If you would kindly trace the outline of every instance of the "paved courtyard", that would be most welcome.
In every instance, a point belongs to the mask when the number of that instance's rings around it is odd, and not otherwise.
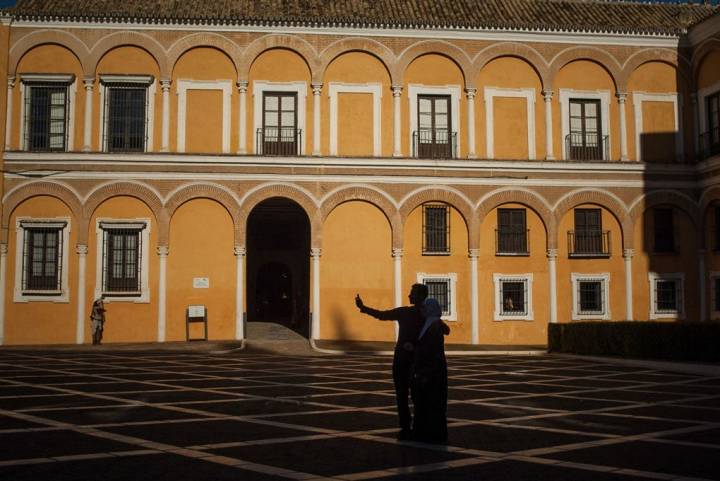
[[[0,350],[0,480],[232,480],[333,479],[356,480],[550,480],[554,481],[680,479],[699,478],[720,480],[720,377],[706,377],[551,356],[451,357],[449,445],[437,446],[395,441],[396,423],[389,357],[365,355],[331,356],[290,356],[243,352],[221,355],[199,352],[85,350],[79,351]]]

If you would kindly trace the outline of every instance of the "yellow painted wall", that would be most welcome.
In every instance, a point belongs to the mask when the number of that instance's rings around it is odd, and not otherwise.
[[[673,103],[667,102],[660,102],[648,101],[643,103],[642,107],[643,125],[643,131],[640,135],[641,157],[644,162],[671,162],[675,161],[676,155],[676,134]]]
[[[313,128],[313,98],[310,72],[307,64],[301,56],[292,51],[284,49],[272,49],[263,53],[255,59],[248,74],[249,82],[247,97],[247,144],[248,152],[252,153],[256,132],[254,124],[254,107],[253,90],[255,81],[284,82],[297,82],[302,81],[306,82],[307,88],[305,129],[302,133],[305,146],[305,154],[310,154],[312,150]]]
[[[555,79],[553,87],[555,94],[553,101],[553,125],[554,151],[559,159],[562,155],[562,146],[565,140],[562,136],[562,114],[559,101],[554,99],[559,97],[560,89],[571,89],[581,91],[606,91],[610,93],[610,105],[609,112],[610,118],[608,122],[611,148],[611,159],[616,160],[620,158],[619,127],[619,113],[618,104],[615,98],[616,89],[612,78],[608,72],[598,64],[587,60],[578,60],[568,64],[559,71]],[[628,154],[631,160],[635,159],[634,151],[628,149]],[[631,123],[631,111],[627,110],[628,125]],[[603,132],[603,135],[608,135],[608,132]]]
[[[497,209],[492,210],[482,222],[480,233],[480,254],[478,259],[479,301],[480,323],[479,328],[480,344],[519,344],[542,345],[547,343],[547,329],[549,308],[548,303],[549,296],[546,252],[547,246],[545,227],[541,219],[535,212],[523,205],[510,203],[499,206],[499,208],[526,208],[526,221],[529,232],[529,245],[530,255],[526,257],[495,256],[496,249]],[[495,273],[507,275],[533,273],[532,296],[533,320],[494,320],[495,302],[495,287],[493,277]]]
[[[215,90],[187,90],[187,108],[189,115],[186,120],[186,138],[185,151],[189,153],[215,153],[222,152],[222,128],[223,106],[222,92]]]
[[[74,343],[76,338],[77,287],[77,256],[75,252],[78,225],[67,206],[55,197],[39,196],[30,199],[19,205],[11,215],[9,226],[5,297],[5,343],[9,345],[18,344],[65,344]],[[14,302],[16,247],[16,221],[17,217],[26,217],[47,219],[57,217],[70,219],[70,227],[68,243],[68,274],[69,302]]]
[[[610,273],[610,308],[611,320],[625,320],[625,278],[622,237],[622,230],[619,223],[609,210],[602,208],[601,217],[603,231],[610,231],[610,258],[568,258],[567,231],[575,230],[574,221],[574,209],[569,210],[562,218],[558,226],[558,256],[557,260],[558,312],[558,322],[571,322],[572,314],[572,288],[571,273],[590,274]],[[575,208],[597,208],[602,206],[588,204],[575,206]]]
[[[175,213],[171,219],[167,279],[167,341],[184,341],[186,337],[185,315],[187,306],[199,304],[206,306],[208,315],[208,339],[234,339],[235,329],[235,289],[236,277],[235,257],[233,253],[233,224],[230,215],[220,204],[208,199],[196,199],[183,204]],[[208,277],[210,285],[209,289],[193,288],[193,279],[197,277]],[[191,336],[201,335],[202,330],[196,333],[191,332]]]
[[[21,107],[22,100],[21,93],[21,79],[23,73],[75,74],[76,84],[77,93],[75,105],[74,140],[74,150],[81,150],[83,139],[83,121],[85,101],[85,96],[80,94],[84,90],[82,69],[79,61],[71,51],[58,45],[42,45],[30,50],[27,54],[23,56],[18,65],[15,86],[13,90],[13,108],[12,149],[19,149],[21,145],[20,139]]]
[[[98,78],[104,74],[129,75],[152,75],[155,80],[156,93],[154,99],[149,99],[154,105],[154,111],[153,151],[160,151],[162,127],[162,90],[159,83],[160,71],[156,60],[146,51],[138,47],[125,46],[114,49],[105,54],[98,64],[96,72],[96,82],[94,92],[93,117],[93,134],[92,141],[93,149],[102,150],[100,134],[102,128],[99,124],[100,113],[104,107],[100,103],[100,95],[101,85]],[[83,116],[81,124],[85,121]]]
[[[89,226],[86,287],[86,311],[88,315],[85,328],[85,341],[91,340],[89,315],[94,296],[97,265],[97,243],[102,241],[102,235],[99,240],[96,234],[97,219],[129,220],[138,219],[150,219],[149,230],[148,258],[150,303],[124,302],[106,298],[106,321],[104,329],[103,343],[124,342],[153,342],[157,340],[157,299],[158,259],[155,249],[157,245],[157,225],[151,210],[140,200],[125,196],[119,196],[108,199],[99,206],[92,215]]]
[[[460,125],[452,125],[452,131],[459,132],[457,139],[462,158],[467,156],[467,102],[464,92],[465,81],[461,69],[450,58],[437,54],[428,54],[415,59],[408,67],[405,73],[401,109],[402,137],[402,151],[408,157],[412,156],[412,147],[410,143],[410,110],[408,98],[408,85],[415,84],[432,87],[456,86],[460,88],[460,110],[458,118]],[[451,111],[456,107],[451,103]]]
[[[698,89],[701,89],[709,87],[720,81],[720,50],[714,50],[707,54],[703,59],[697,75],[697,83]]]
[[[335,82],[352,84],[381,83],[381,147],[382,156],[392,156],[393,128],[392,94],[390,78],[387,70],[380,60],[370,54],[359,52],[349,52],[338,57],[331,62],[325,73],[323,85],[321,143],[323,152],[329,152],[330,102],[327,94],[330,83]],[[338,155],[373,156],[372,95],[368,94],[361,100],[351,101],[352,94],[339,94],[338,120],[339,124]],[[353,131],[351,135],[343,138],[343,131]]]
[[[535,114],[536,158],[545,158],[545,137],[544,106],[541,81],[536,72],[528,63],[516,57],[502,57],[489,62],[481,71],[478,78],[478,92],[475,100],[476,134],[476,149],[479,156],[484,156],[487,148],[485,134],[486,125],[484,99],[484,87],[515,89],[526,88],[535,88]],[[496,158],[527,159],[527,109],[525,99],[495,98],[494,113],[494,149]],[[522,132],[514,130],[513,123],[518,124]],[[498,109],[498,103],[505,106]]]
[[[448,321],[452,333],[446,338],[446,343],[459,343],[466,344],[471,342],[471,319],[469,291],[470,287],[470,274],[468,254],[468,231],[465,221],[460,213],[452,207],[450,211],[450,255],[422,255],[423,217],[423,209],[421,205],[410,213],[405,223],[404,230],[404,249],[402,261],[402,269],[403,289],[409,291],[410,286],[418,281],[417,277],[418,273],[432,274],[446,274],[453,273],[457,274],[456,297],[457,321]],[[407,297],[403,291],[403,301],[406,302]]]
[[[231,87],[230,140],[230,152],[236,152],[238,144],[238,124],[239,100],[236,86],[237,78],[237,72],[230,58],[225,53],[213,48],[201,47],[189,50],[180,57],[174,67],[172,76],[170,120],[170,151],[177,151],[177,111],[178,107],[177,80],[221,80],[230,82]],[[186,126],[186,150],[190,143],[197,141],[191,137],[206,137],[213,138],[218,132],[214,122],[209,122],[204,126],[199,122],[192,120],[205,113],[199,106],[198,99],[192,100],[192,95],[189,95],[185,118],[190,122]],[[221,153],[221,148],[214,148],[214,153]],[[222,101],[219,106],[207,108],[218,108],[222,112]],[[214,90],[209,92],[219,93],[221,90]],[[160,110],[157,115],[162,115]]]
[[[384,341],[395,341],[395,323],[380,321],[359,313],[354,303],[356,293],[360,294],[367,305],[379,309],[390,309],[394,307],[393,280],[393,268],[391,252],[391,234],[389,222],[382,212],[371,204],[359,201],[342,203],[327,218],[323,226],[323,239],[320,275],[321,287],[321,317],[320,338]],[[405,282],[408,286],[413,282]]]

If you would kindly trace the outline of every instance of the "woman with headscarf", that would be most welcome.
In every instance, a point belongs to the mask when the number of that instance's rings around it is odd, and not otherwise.
[[[429,297],[425,302],[422,309],[425,321],[418,337],[413,368],[413,380],[412,393],[415,412],[415,419],[413,429],[413,438],[419,441],[437,443],[444,443],[447,439],[447,395],[448,391],[447,366],[444,348],[444,336],[449,334],[449,327],[441,320],[442,310],[437,300]]]

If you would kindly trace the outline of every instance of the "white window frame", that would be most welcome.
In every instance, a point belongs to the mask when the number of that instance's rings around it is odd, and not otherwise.
[[[417,99],[418,95],[450,95],[450,109],[451,127],[455,128],[457,137],[456,158],[462,157],[461,148],[461,135],[460,112],[461,86],[456,85],[434,86],[428,86],[420,84],[409,84],[408,89],[409,109],[410,115],[409,144],[412,150],[413,140],[413,132],[418,131],[417,106]]]
[[[492,160],[495,156],[494,147],[494,100],[496,97],[503,98],[526,98],[528,160],[535,160],[537,155],[536,148],[536,128],[535,109],[536,97],[534,88],[525,88],[513,89],[493,87],[484,87],[485,114],[486,118],[486,140],[487,158]]]
[[[150,303],[149,280],[149,242],[151,227],[151,220],[147,218],[126,219],[108,218],[98,218],[96,221],[96,273],[94,294],[94,298],[98,298],[102,295],[106,295],[105,300],[106,303],[122,302],[143,303]],[[104,225],[111,225],[115,228],[134,229],[140,229],[141,241],[141,263],[140,267],[141,271],[140,283],[141,290],[139,294],[135,296],[114,296],[112,292],[106,292],[102,277],[105,261],[104,243],[103,240],[104,231],[109,229],[101,227]]]
[[[69,235],[71,230],[69,217],[44,218],[18,217],[16,221],[15,277],[14,282],[14,303],[43,302],[69,303],[69,255],[68,251],[69,245]],[[57,291],[33,291],[45,294],[29,295],[22,284],[22,276],[24,268],[24,257],[23,253],[25,240],[25,230],[34,227],[46,227],[57,228],[62,231],[62,258],[57,261],[61,269],[61,289]]]
[[[571,273],[572,293],[572,320],[611,320],[610,303],[610,273],[595,273],[589,274],[575,273]],[[580,282],[602,282],[602,306],[603,308],[601,313],[585,314],[581,313],[579,306],[580,298]]]
[[[341,93],[350,93],[371,94],[373,101],[373,157],[381,157],[381,135],[382,131],[381,126],[382,111],[381,107],[382,91],[382,85],[378,83],[352,84],[350,83],[330,82],[328,90],[330,114],[330,156],[338,156],[338,95]]]
[[[603,160],[610,160],[612,149],[612,136],[610,130],[610,106],[611,92],[602,90],[590,91],[586,91],[570,89],[559,89],[559,97],[561,116],[561,144],[563,159],[567,159],[569,154],[567,148],[565,140],[570,133],[570,125],[569,118],[570,106],[569,108],[571,98],[575,99],[600,100],[601,112],[601,126],[603,135],[608,135],[608,144],[607,153],[603,148]]]
[[[443,315],[441,318],[446,321],[457,321],[457,273],[444,273],[438,274],[419,272],[416,276],[416,282],[423,285],[425,280],[441,281],[445,281],[448,283],[450,304],[451,310],[449,315]]]
[[[652,320],[659,319],[684,319],[685,315],[684,309],[685,305],[684,292],[684,273],[662,273],[650,272],[648,274],[650,294],[649,318]],[[660,280],[670,280],[680,282],[676,288],[680,309],[672,312],[657,312],[656,283]]]
[[[533,273],[515,274],[502,274],[494,273],[493,278],[495,297],[494,320],[499,322],[513,320],[534,321],[532,295]],[[503,315],[503,308],[502,285],[505,282],[521,282],[525,284],[526,294],[526,314],[522,315]]]
[[[147,137],[145,143],[144,153],[153,151],[154,145],[154,124],[157,83],[153,76],[147,75],[100,75],[100,93],[99,124],[101,131],[100,136],[101,148],[103,152],[108,152],[108,140],[106,137],[107,128],[106,119],[107,111],[105,102],[108,88],[107,84],[141,84],[145,85],[147,90],[146,99],[146,126]]]
[[[186,147],[186,127],[187,111],[187,90],[220,90],[222,93],[222,153],[230,153],[231,106],[231,97],[234,83],[230,80],[213,80],[203,81],[183,79],[177,81],[178,108],[177,113],[177,151],[184,154]]]
[[[253,128],[252,132],[253,144],[253,151],[257,156],[259,152],[258,148],[256,132],[263,127],[263,94],[266,92],[289,92],[296,93],[297,97],[297,129],[302,131],[300,146],[300,151],[302,155],[306,150],[306,139],[307,135],[306,120],[307,84],[303,81],[291,82],[281,82],[259,81],[253,81]]]
[[[33,86],[26,86],[26,82],[39,83],[57,83],[67,85],[67,94],[68,109],[66,123],[67,135],[65,152],[70,152],[74,150],[75,114],[75,109],[77,89],[77,78],[72,74],[20,74],[21,80],[20,86],[21,92],[20,115],[20,140],[21,150],[28,151],[27,139],[25,134],[26,124],[25,113],[26,96],[29,90]]]
[[[636,160],[641,161],[641,152],[640,137],[643,132],[643,118],[642,103],[647,101],[672,103],[674,112],[675,146],[676,144],[676,160],[681,161],[684,155],[684,150],[683,135],[681,131],[682,103],[680,94],[676,92],[664,93],[655,93],[633,92],[632,95],[633,99],[635,134]]]

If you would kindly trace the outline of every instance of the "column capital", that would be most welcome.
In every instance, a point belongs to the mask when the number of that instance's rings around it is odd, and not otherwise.
[[[398,258],[403,256],[404,250],[401,248],[393,248],[392,251],[392,257],[394,258]]]
[[[88,251],[88,247],[87,245],[79,244],[77,245],[76,246],[76,253],[81,256],[83,256],[87,255]]]
[[[161,257],[167,257],[169,253],[169,246],[157,246],[156,251],[158,256]]]
[[[7,78],[7,83],[8,89],[10,89],[14,88],[16,77],[12,76]]]
[[[8,251],[8,245],[5,243],[1,244],[0,245],[0,255],[5,256],[7,255]]]
[[[315,83],[311,84],[313,95],[320,95],[323,85],[322,83]]]
[[[246,248],[242,246],[235,246],[233,250],[235,256],[237,256],[241,257],[246,255]]]
[[[466,88],[465,91],[466,94],[468,99],[470,100],[474,99],[474,98],[477,93],[477,88]]]
[[[558,249],[554,248],[550,249],[547,249],[547,258],[553,260],[555,260],[558,256]]]
[[[246,93],[248,88],[249,82],[246,80],[241,80],[236,83],[239,92],[242,93]]]
[[[169,91],[171,87],[172,83],[172,80],[170,79],[161,79],[160,81],[160,85],[163,92]]]
[[[552,99],[554,95],[554,91],[552,90],[543,90],[542,93],[543,97],[546,102],[550,102]]]
[[[311,257],[315,258],[319,258],[321,256],[322,250],[321,248],[312,248],[310,249]]]
[[[478,249],[470,249],[469,248],[468,253],[469,258],[473,259],[474,258],[478,258],[480,250]]]
[[[635,250],[633,249],[623,249],[623,258],[630,258],[634,257],[635,253]]]
[[[403,88],[402,86],[398,85],[392,85],[391,88],[394,97],[398,97],[402,94]]]
[[[95,82],[95,77],[85,77],[83,80],[84,85],[86,90],[89,91],[93,90]]]
[[[618,91],[615,95],[617,97],[618,101],[620,104],[624,104],[626,100],[628,95],[627,92],[622,92]]]

